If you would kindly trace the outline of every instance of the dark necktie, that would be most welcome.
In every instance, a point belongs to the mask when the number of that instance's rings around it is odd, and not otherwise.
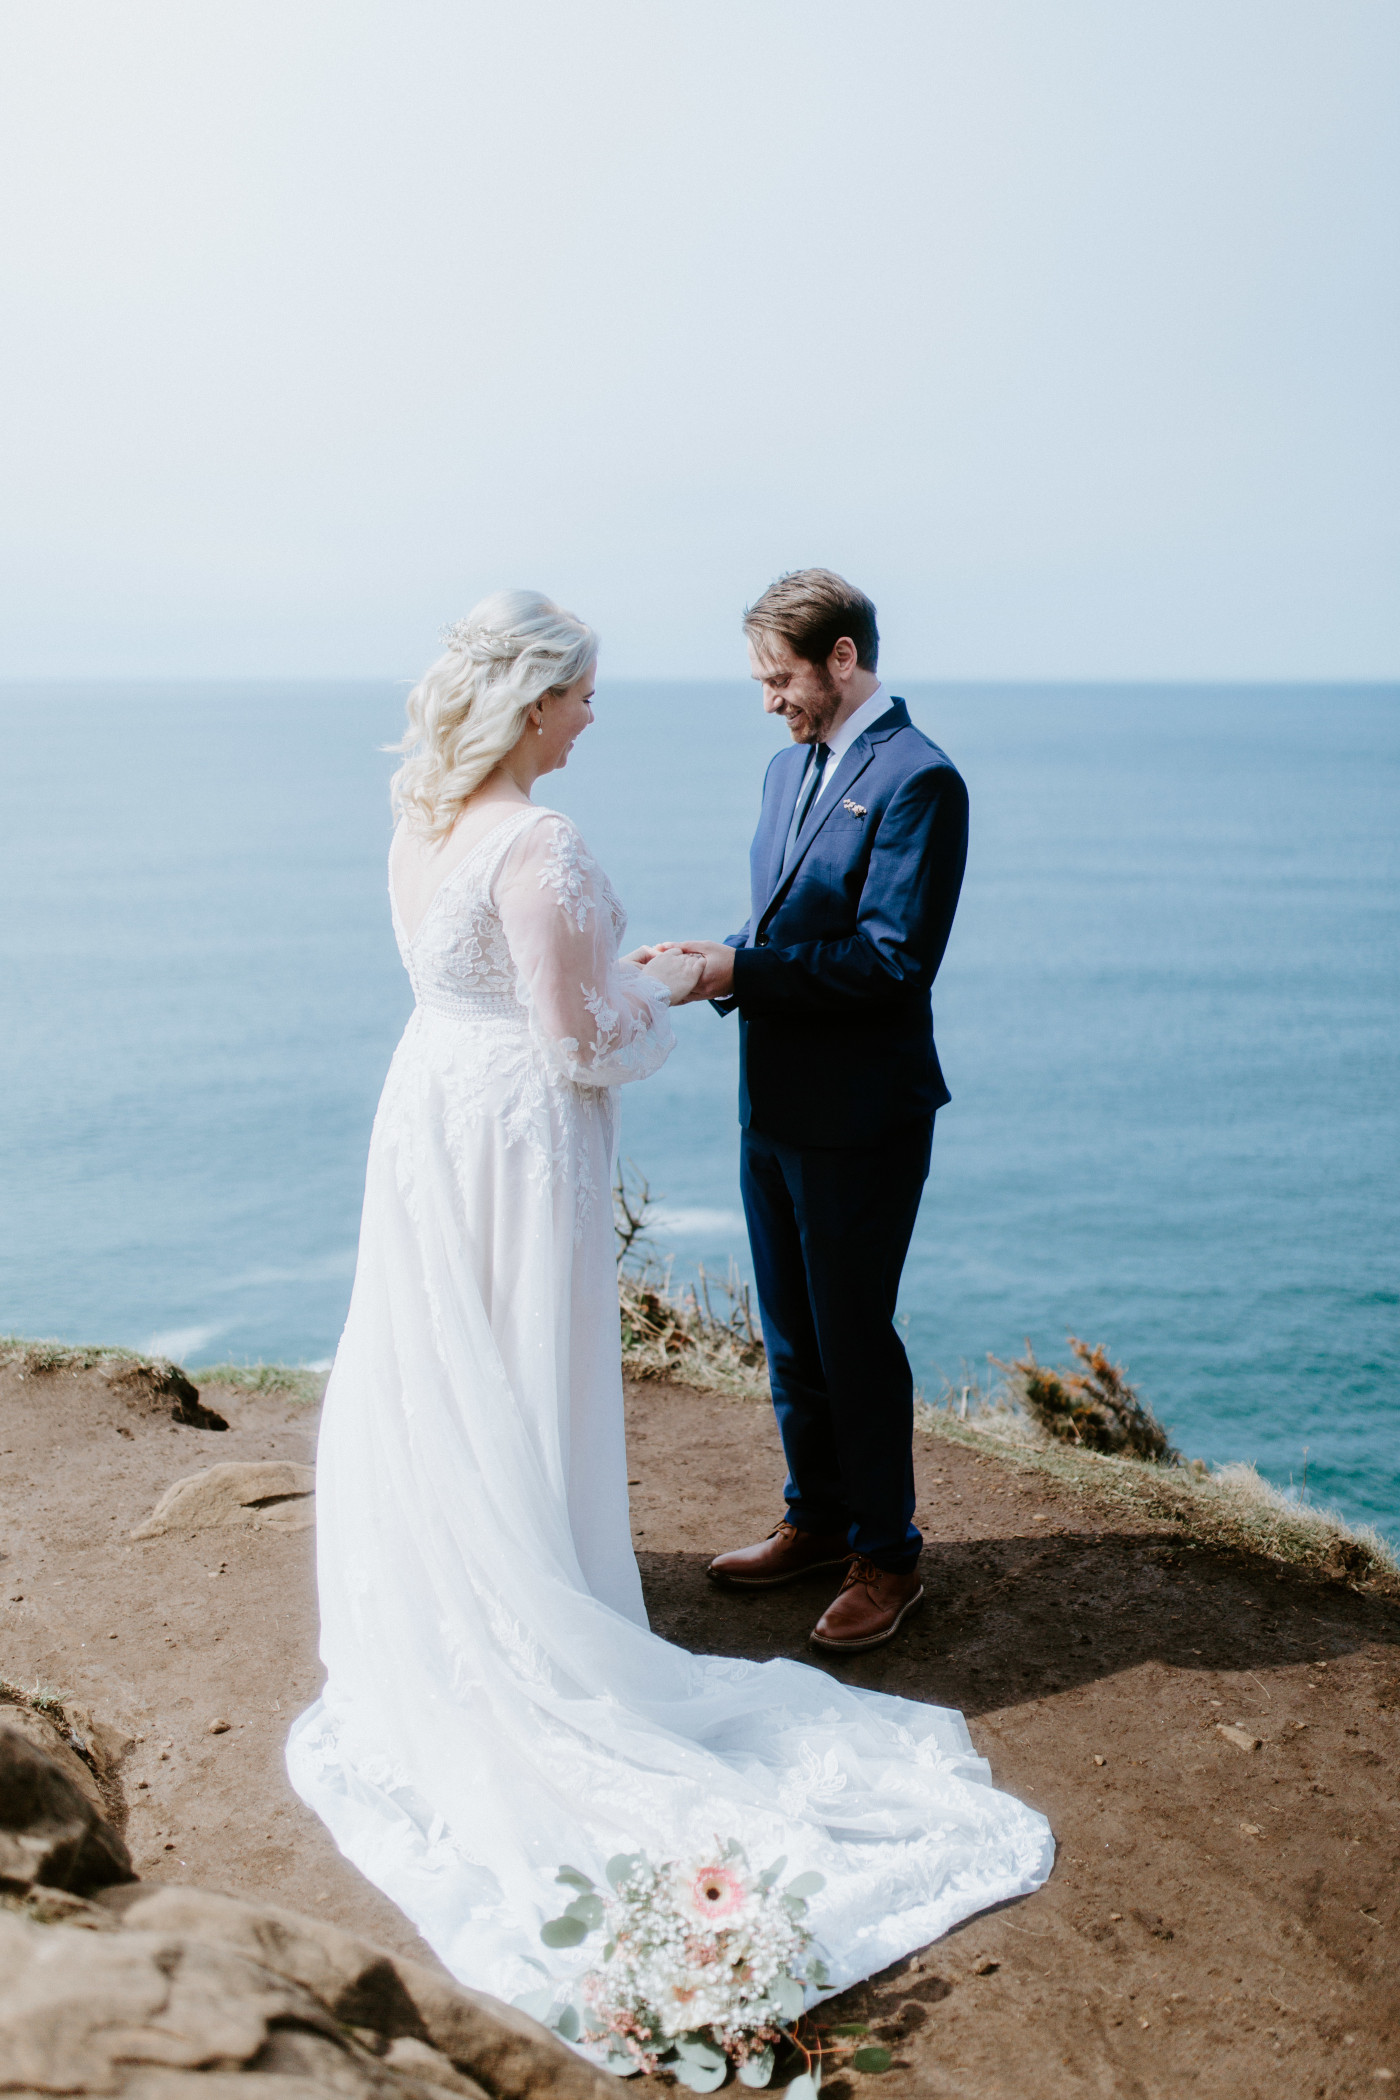
[[[785,844],[779,879],[781,881],[788,871],[795,853],[799,835],[806,817],[821,786],[826,765],[831,755],[830,748],[826,743],[819,743],[814,746],[799,793]]]

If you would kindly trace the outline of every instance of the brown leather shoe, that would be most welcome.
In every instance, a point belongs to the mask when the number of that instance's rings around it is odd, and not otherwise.
[[[860,1555],[853,1559],[842,1588],[809,1637],[812,1644],[827,1651],[848,1652],[871,1648],[892,1638],[909,1612],[923,1599],[924,1590],[916,1570],[897,1572],[883,1570]]]
[[[783,1519],[762,1543],[720,1554],[708,1566],[707,1573],[718,1582],[741,1587],[767,1587],[782,1584],[821,1570],[844,1566],[853,1556],[843,1537],[802,1532]]]

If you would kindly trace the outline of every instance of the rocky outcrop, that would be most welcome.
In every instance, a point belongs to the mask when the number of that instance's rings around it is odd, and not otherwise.
[[[471,2100],[609,2100],[616,2087],[520,2011],[382,1951],[327,1923],[206,1890],[132,1881],[123,1846],[57,1759],[17,1729],[0,1729],[0,1799],[5,1803],[0,1858],[22,1865],[0,1898],[0,2092],[119,2095],[124,2100],[369,2100],[440,2100],[444,2090]],[[67,1816],[69,1852],[56,1841]]]
[[[191,1534],[203,1530],[236,1527],[256,1529],[299,1530],[314,1524],[314,1468],[287,1461],[222,1463],[175,1481],[161,1496],[150,1517],[130,1534],[137,1541],[172,1532]]]
[[[37,1885],[83,1896],[134,1877],[126,1845],[106,1820],[96,1782],[77,1757],[61,1743],[47,1747],[34,1739],[41,1716],[10,1708],[18,1725],[0,1719],[0,1889],[21,1896]]]

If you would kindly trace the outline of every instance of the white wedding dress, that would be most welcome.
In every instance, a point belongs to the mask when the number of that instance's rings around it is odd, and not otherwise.
[[[287,1755],[293,1786],[328,1826],[341,1850],[408,1915],[457,1978],[509,2000],[577,1975],[597,1959],[596,1943],[546,1950],[539,1929],[570,1897],[554,1880],[564,1862],[600,1881],[612,1854],[703,1860],[736,1839],[754,1863],[825,1875],[809,1919],[835,1988],[874,1972],[983,1907],[1034,1889],[1049,1873],[1053,1844],[1044,1818],[995,1788],[958,1712],[854,1688],[812,1666],[693,1655],[649,1633],[629,1530],[610,1187],[617,1132],[616,1086],[656,1071],[673,1047],[665,990],[618,956],[625,918],[604,874],[567,818],[533,807],[504,819],[449,873],[412,941],[394,921],[417,1001],[389,1073],[373,1130],[353,1302],[326,1395],[318,1454],[318,1554],[325,1692],[292,1728]]]

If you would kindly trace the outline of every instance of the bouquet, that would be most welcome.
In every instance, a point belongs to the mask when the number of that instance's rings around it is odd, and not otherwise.
[[[739,1846],[702,1860],[653,1864],[645,1854],[619,1855],[607,1863],[605,1891],[573,1867],[562,1867],[556,1879],[575,1893],[561,1915],[543,1926],[540,1938],[552,1949],[578,1945],[596,1931],[603,1936],[600,1960],[560,1999],[554,1990],[531,1993],[516,2002],[568,2040],[606,2046],[606,2067],[625,2075],[664,2068],[691,2090],[709,2093],[723,2084],[733,2066],[741,2083],[754,2088],[770,2084],[779,2042],[794,2040],[807,2066],[787,2088],[791,2100],[814,2100],[820,2080],[822,2046],[808,2047],[795,2031],[804,2011],[808,1986],[824,1987],[828,1979],[804,1921],[808,1899],[825,1885],[822,1875],[808,1871],[783,1884],[784,1859],[756,1874]],[[887,2069],[888,2052],[872,2048],[856,2052],[857,2069]]]

